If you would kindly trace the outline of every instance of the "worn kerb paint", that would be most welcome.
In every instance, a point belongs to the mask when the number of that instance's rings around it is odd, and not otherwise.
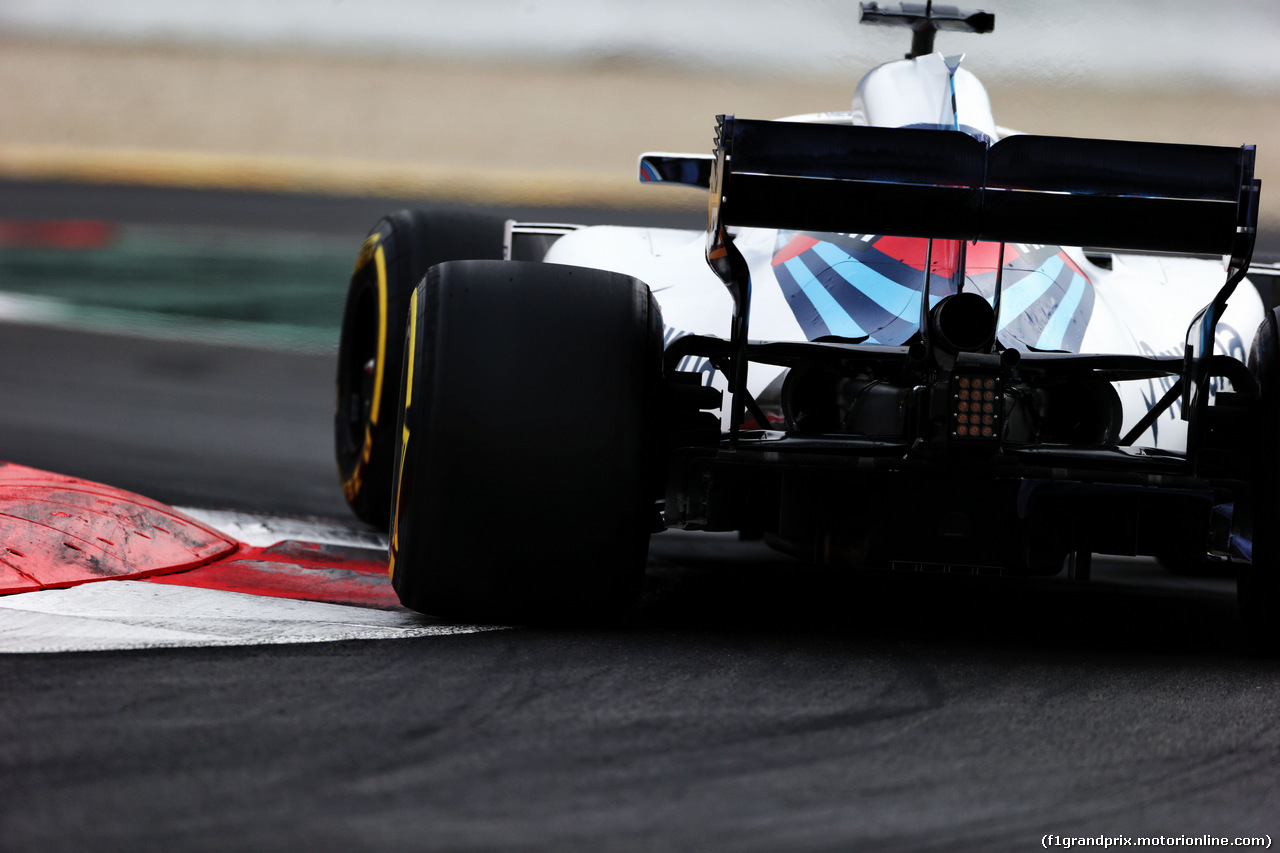
[[[502,626],[447,624],[403,609],[385,578],[385,540],[380,535],[312,521],[222,511],[191,510],[189,515],[241,543],[229,557],[189,570],[138,580],[96,579],[64,589],[51,589],[0,596],[0,653],[30,653],[178,647],[249,645],[441,636],[492,630]]]
[[[154,648],[265,645],[445,636],[501,629],[497,626],[451,625],[404,610],[395,611],[143,581],[108,581],[64,589],[39,591],[0,598],[0,653],[41,653],[101,651]]]

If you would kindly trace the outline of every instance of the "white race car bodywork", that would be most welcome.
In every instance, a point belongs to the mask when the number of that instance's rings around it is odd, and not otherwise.
[[[708,190],[706,231],[505,222],[502,260],[439,257],[412,293],[398,460],[393,530],[418,536],[409,550],[390,549],[400,600],[417,609],[524,608],[527,595],[609,604],[637,590],[648,532],[665,528],[743,532],[802,559],[897,571],[1040,576],[1088,577],[1093,553],[1238,563],[1251,633],[1280,648],[1280,540],[1273,537],[1280,504],[1280,317],[1249,284],[1260,190],[1255,149],[1027,135],[997,126],[986,91],[960,60],[931,50],[935,31],[991,32],[994,15],[912,3],[890,8],[862,2],[862,22],[912,28],[910,58],[878,66],[860,82],[848,110],[765,121],[718,115],[710,155],[642,154],[638,179]],[[558,548],[528,556],[524,536],[489,550],[481,571],[473,567],[482,505],[532,532],[570,518],[594,535],[570,574]],[[559,404],[516,429],[476,413],[536,409],[552,384]],[[344,361],[358,403],[368,361]],[[408,257],[431,240],[423,229],[393,246]],[[557,486],[557,498],[526,500],[531,483]]]
[[[1013,348],[1062,349],[1073,352],[1181,356],[1189,319],[1202,309],[1225,275],[1220,259],[1090,252],[1066,246],[1052,258],[1052,269],[1039,268],[1019,284],[1035,298],[1010,299],[1018,285],[1006,284],[998,325],[1000,345]],[[649,284],[664,312],[668,343],[687,333],[729,338],[732,301],[721,280],[705,264],[706,234],[702,231],[602,226],[579,229],[554,243],[544,261],[623,272]],[[998,130],[986,90],[976,76],[959,66],[963,57],[934,54],[882,64],[867,74],[858,85],[850,111],[810,114],[782,119],[827,124],[958,129],[991,141],[1014,132]],[[749,263],[753,285],[749,337],[768,341],[803,341],[815,338],[790,307],[776,268],[785,233],[766,229],[740,229],[734,242]],[[1217,352],[1245,361],[1248,344],[1264,317],[1262,303],[1253,287],[1238,288],[1217,328]],[[1041,333],[1053,324],[1053,311],[1078,298],[1080,287],[1089,288],[1093,308],[1075,320],[1081,327],[1075,347],[1064,347],[1061,335],[1045,346],[1025,333],[1028,327]],[[1172,378],[1115,383],[1123,408],[1123,431],[1129,430],[1172,385]],[[1186,449],[1186,426],[1177,403],[1135,442],[1177,452]],[[883,290],[875,294],[889,313],[918,327],[921,289],[897,286],[895,303],[886,305]],[[1065,287],[1047,313],[1042,299],[1064,265],[1073,265],[1084,281]],[[747,388],[757,398],[783,369],[754,364]],[[800,288],[815,302],[830,302],[831,282],[806,281]],[[991,300],[994,283],[969,274],[965,284]],[[723,388],[726,380],[705,365],[686,364],[680,369],[704,372],[708,380]],[[845,330],[869,331],[856,326],[861,317],[850,316]],[[935,285],[930,298],[934,303],[946,293]],[[839,305],[818,306],[842,318]],[[872,286],[884,286],[882,279],[872,277]],[[884,343],[903,343],[901,331],[895,339]],[[1022,254],[1042,247],[1020,247]],[[1024,316],[1033,309],[1043,316]]]
[[[1088,255],[1077,247],[1062,250],[1086,274],[1096,299],[1077,352],[1181,355],[1188,321],[1204,304],[1223,276],[1221,261],[1196,258],[1149,255]],[[662,307],[668,343],[687,333],[729,338],[732,307],[729,292],[705,263],[705,232],[654,228],[598,226],[580,229],[560,238],[550,249],[544,261],[622,272],[648,283]],[[735,242],[750,265],[754,283],[750,327],[753,340],[806,341],[805,331],[789,306],[772,264],[780,232],[766,229],[743,229]],[[1248,344],[1263,318],[1263,306],[1255,290],[1239,288],[1218,327],[1217,352],[1245,361]],[[1115,383],[1124,409],[1124,431],[1132,427],[1171,386],[1172,378]],[[1136,442],[1170,450],[1185,450],[1186,428],[1177,404]],[[757,398],[783,369],[753,364],[748,388]],[[704,365],[684,364],[681,370],[700,371],[723,390],[725,378]],[[919,292],[900,303],[901,316],[919,316]],[[1015,322],[1008,302],[1003,303],[999,326],[1004,330]],[[1026,349],[1027,343],[1002,335],[1001,344]]]

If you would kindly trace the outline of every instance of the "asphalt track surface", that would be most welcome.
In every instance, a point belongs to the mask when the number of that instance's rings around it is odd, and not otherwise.
[[[647,588],[640,606],[617,627],[573,630],[526,629],[447,637],[306,645],[4,656],[0,662],[0,850],[57,850],[1028,850],[1046,836],[1280,836],[1280,663],[1252,656],[1238,638],[1230,580],[1175,577],[1144,561],[1098,561],[1095,581],[978,582],[941,577],[875,577],[804,567],[733,537],[666,533],[654,537]],[[324,357],[0,326],[0,448],[9,460],[102,480],[177,503],[347,520],[330,459],[333,365]],[[24,184],[3,186],[0,216],[79,215],[308,229],[354,241],[390,202],[182,193]]]

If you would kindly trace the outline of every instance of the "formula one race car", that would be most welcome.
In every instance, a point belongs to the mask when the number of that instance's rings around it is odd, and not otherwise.
[[[1092,553],[1236,564],[1244,623],[1257,640],[1275,644],[1280,564],[1280,319],[1246,283],[1255,239],[1259,191],[1252,149],[1020,135],[996,127],[985,89],[956,57],[932,52],[935,31],[989,32],[995,16],[931,5],[862,3],[862,22],[911,27],[912,53],[869,71],[857,87],[851,110],[765,121],[718,117],[713,155],[642,155],[640,181],[703,187],[711,195],[707,231],[535,224],[406,210],[381,220],[365,242],[352,279],[341,340],[336,426],[338,463],[346,496],[359,517],[391,528],[391,580],[404,605],[439,616],[491,619],[574,618],[627,603],[640,588],[649,534],[667,528],[745,532],[810,561],[919,572],[1089,577]]]

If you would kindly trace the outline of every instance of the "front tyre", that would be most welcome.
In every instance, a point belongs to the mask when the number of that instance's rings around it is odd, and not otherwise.
[[[640,590],[655,507],[653,398],[660,382],[662,322],[656,303],[644,283],[620,274],[568,266],[513,262],[464,261],[433,267],[417,290],[411,307],[400,418],[390,558],[391,579],[403,605],[421,612],[452,619],[533,622],[594,618],[630,604]]]
[[[405,323],[410,295],[430,266],[449,260],[502,258],[504,219],[475,213],[404,210],[382,218],[371,231],[360,252],[350,281],[339,346],[335,424],[335,451],[344,497],[357,517],[384,530],[389,526],[396,406],[399,400]]]

